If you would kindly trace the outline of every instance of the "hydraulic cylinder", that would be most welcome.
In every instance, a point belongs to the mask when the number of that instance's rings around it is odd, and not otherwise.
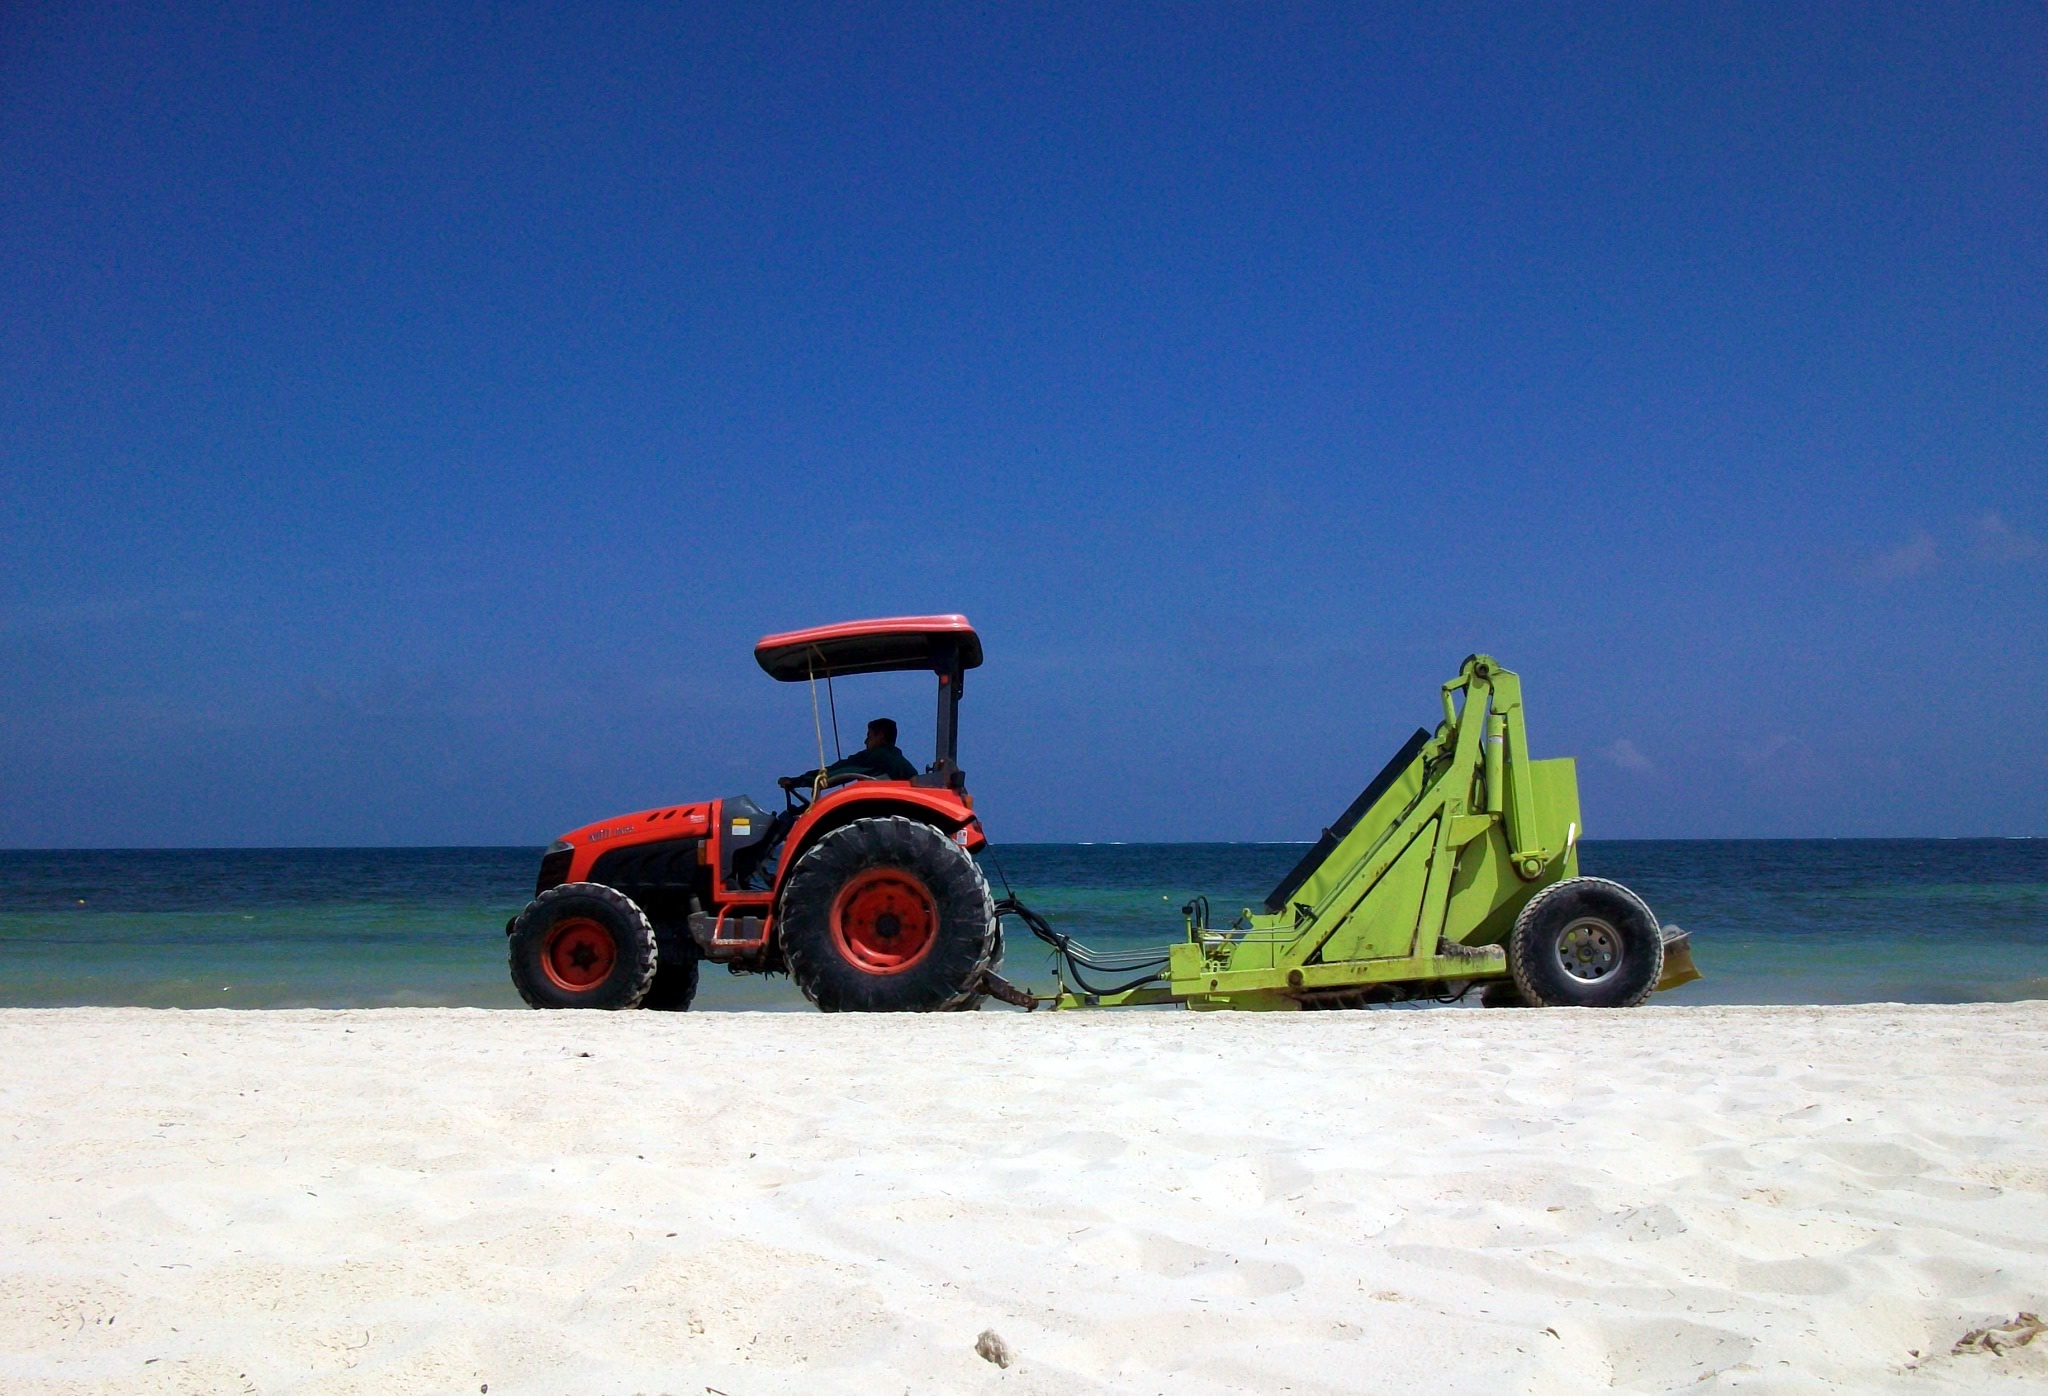
[[[1484,748],[1485,809],[1488,813],[1501,814],[1504,809],[1504,774],[1505,766],[1504,753],[1506,722],[1504,715],[1490,714],[1486,721]]]

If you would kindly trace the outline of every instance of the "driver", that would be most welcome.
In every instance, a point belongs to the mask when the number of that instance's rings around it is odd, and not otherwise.
[[[863,749],[824,768],[822,774],[824,784],[829,785],[854,777],[890,780],[911,780],[917,775],[916,769],[896,745],[897,725],[892,719],[878,718],[868,724]],[[822,772],[814,770],[781,778],[778,784],[784,791],[814,785]]]

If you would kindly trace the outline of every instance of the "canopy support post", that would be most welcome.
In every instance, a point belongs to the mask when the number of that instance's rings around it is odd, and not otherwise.
[[[942,777],[947,788],[961,788],[965,782],[957,764],[958,724],[958,707],[964,684],[964,670],[961,664],[958,643],[950,637],[933,639],[931,650],[933,667],[938,677],[937,733],[935,754],[931,775]]]

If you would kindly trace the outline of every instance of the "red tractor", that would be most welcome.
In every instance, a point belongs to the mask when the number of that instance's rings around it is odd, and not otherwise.
[[[810,682],[887,671],[933,671],[938,685],[936,754],[924,773],[905,780],[856,777],[785,790],[784,809],[772,814],[744,795],[619,815],[571,832],[552,844],[541,861],[535,899],[507,925],[511,979],[526,1002],[537,1008],[686,1009],[694,998],[703,959],[755,972],[787,971],[810,1000],[825,1011],[964,1010],[1009,987],[992,977],[1002,952],[995,904],[972,854],[986,843],[957,761],[957,719],[964,672],[982,663],[981,641],[964,616],[950,615],[856,621],[762,638],[754,649],[762,669],[781,682]]]

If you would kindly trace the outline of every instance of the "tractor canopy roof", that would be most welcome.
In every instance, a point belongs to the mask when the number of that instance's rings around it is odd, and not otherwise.
[[[958,614],[858,620],[763,637],[755,646],[756,660],[771,677],[783,681],[802,681],[814,677],[947,668],[947,649],[956,649],[960,669],[978,667],[984,658],[979,637],[965,617]]]

